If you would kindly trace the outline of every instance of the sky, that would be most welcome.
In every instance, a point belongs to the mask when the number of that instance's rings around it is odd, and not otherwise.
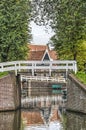
[[[50,27],[48,26],[46,29],[45,26],[40,26],[36,25],[32,20],[31,25],[32,30],[31,33],[33,38],[31,42],[31,43],[35,44],[39,44],[43,45],[48,43],[51,37],[52,35],[53,37],[54,33]]]

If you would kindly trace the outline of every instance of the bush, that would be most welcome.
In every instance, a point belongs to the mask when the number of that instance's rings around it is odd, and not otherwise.
[[[77,72],[76,76],[82,83],[86,84],[86,73],[81,71],[80,71],[78,72]]]

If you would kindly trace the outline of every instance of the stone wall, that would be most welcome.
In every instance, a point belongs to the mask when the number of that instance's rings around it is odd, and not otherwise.
[[[67,92],[67,109],[69,110],[81,112],[86,113],[86,85],[84,85],[81,83],[79,83],[81,82],[74,77],[76,76],[74,76],[71,74],[70,73],[68,82],[67,87],[68,91]]]
[[[17,109],[18,108],[20,104],[19,93],[19,87],[16,81],[16,78],[14,74],[10,74],[2,78],[0,78],[0,111],[13,110]]]

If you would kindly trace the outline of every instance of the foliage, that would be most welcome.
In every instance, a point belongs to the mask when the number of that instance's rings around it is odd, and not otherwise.
[[[86,18],[85,14],[86,10],[86,1],[84,0],[48,0],[38,0],[40,1],[33,0],[33,4],[32,5],[34,6],[33,11],[34,9],[33,13],[35,21],[38,23],[40,22],[42,24],[44,21],[45,25],[48,23],[51,25],[53,30],[54,30],[55,34],[51,39],[51,41],[53,41],[56,50],[59,55],[60,59],[70,59],[77,60],[77,61],[79,64],[80,69],[84,68],[83,67],[84,62],[86,62],[85,59],[85,53],[86,49],[83,50],[84,47],[83,42],[86,41]],[[83,56],[83,61],[82,59]],[[80,49],[80,53],[79,51]],[[83,51],[83,55],[82,53]]]
[[[86,72],[78,71],[80,72],[77,72],[76,76],[82,83],[86,84]]]
[[[85,40],[86,36],[86,26],[85,22],[86,22],[84,11],[84,2],[77,0],[69,0],[71,1],[67,0],[66,1],[64,0],[60,0],[61,4],[60,2],[57,15],[57,21],[56,28],[55,30],[56,34],[53,38],[52,41],[54,38],[56,49],[62,57],[63,54],[66,58],[68,58],[72,59],[77,60],[78,50],[78,48],[83,40]]]
[[[80,45],[79,43],[77,50],[78,50],[77,55],[77,60],[76,58],[78,65],[78,69],[80,70],[78,71],[83,70],[85,69],[84,65],[86,62],[86,41],[82,41]]]
[[[30,27],[29,29],[28,24],[30,21],[30,4],[29,0],[1,0],[0,3],[0,61],[6,61],[17,60],[24,59],[27,54],[27,45],[28,39],[29,41],[31,36],[30,33]]]

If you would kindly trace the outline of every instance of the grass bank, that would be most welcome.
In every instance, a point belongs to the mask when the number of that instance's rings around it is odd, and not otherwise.
[[[0,72],[0,78],[5,76],[8,75],[8,72]]]
[[[77,72],[76,76],[82,83],[86,84],[86,73],[84,72],[80,72],[82,71],[78,72]]]

